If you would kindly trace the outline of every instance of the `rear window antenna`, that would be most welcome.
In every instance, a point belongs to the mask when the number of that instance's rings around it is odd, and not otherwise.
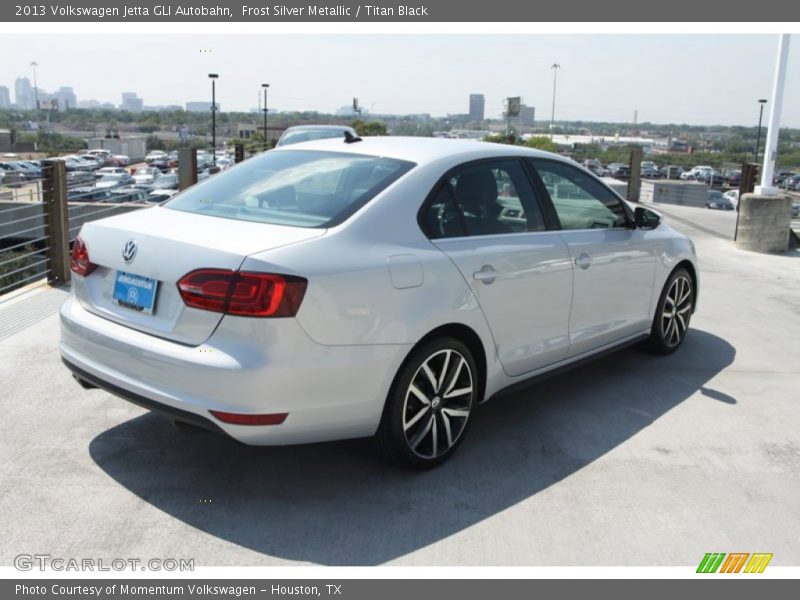
[[[362,141],[362,138],[352,134],[350,131],[345,130],[344,133],[345,143],[349,144]]]

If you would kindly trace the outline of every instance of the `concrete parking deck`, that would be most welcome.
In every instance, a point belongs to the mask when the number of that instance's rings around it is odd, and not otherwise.
[[[198,566],[302,563],[448,565],[696,565],[707,551],[773,552],[773,565],[800,565],[800,253],[769,257],[736,250],[728,240],[733,215],[698,209],[663,207],[666,220],[695,239],[701,266],[700,304],[684,347],[665,359],[629,349],[482,408],[458,456],[433,472],[417,473],[397,470],[378,461],[369,440],[287,448],[250,448],[211,434],[183,434],[159,418],[99,390],[82,391],[59,361],[57,317],[40,289],[14,302],[38,302],[40,319],[0,341],[0,441],[1,565],[9,565],[18,553],[44,553],[64,557],[194,558]]]

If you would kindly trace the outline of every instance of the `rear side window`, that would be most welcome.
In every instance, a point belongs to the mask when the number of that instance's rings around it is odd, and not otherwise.
[[[297,150],[268,152],[248,160],[235,168],[211,177],[177,196],[163,206],[171,209],[241,220],[302,227],[325,228],[342,222],[413,167],[414,163],[393,159],[344,153]]]

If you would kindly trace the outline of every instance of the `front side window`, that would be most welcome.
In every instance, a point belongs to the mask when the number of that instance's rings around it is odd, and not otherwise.
[[[329,227],[342,222],[413,167],[414,163],[393,159],[345,153],[302,150],[288,150],[264,153],[246,161],[235,168],[221,173],[185,191],[163,206],[171,209],[241,220],[301,227]]]
[[[545,229],[543,217],[521,165],[515,160],[499,160],[468,164],[452,172],[438,187],[436,192],[422,214],[422,225],[429,237],[438,238],[516,233],[528,231],[541,231]]]
[[[568,164],[556,161],[537,159],[532,159],[531,162],[540,176],[550,196],[562,228],[567,230],[624,227],[628,225],[628,218],[621,200],[610,190],[589,174]]]

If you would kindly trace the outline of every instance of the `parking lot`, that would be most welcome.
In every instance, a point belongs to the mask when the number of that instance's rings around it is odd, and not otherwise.
[[[9,565],[18,553],[44,553],[65,557],[194,557],[197,566],[286,564],[523,565],[696,565],[706,552],[774,552],[773,566],[800,562],[800,426],[800,251],[771,256],[738,251],[730,242],[736,214],[673,206],[662,208],[667,222],[694,238],[701,266],[698,310],[683,348],[665,359],[628,349],[482,407],[459,454],[436,470],[420,473],[397,470],[379,461],[370,440],[281,448],[250,448],[208,433],[184,434],[156,416],[98,390],[83,391],[59,362],[57,307],[65,291],[38,289],[0,303],[0,376],[4,417],[0,424],[0,513],[4,514],[0,564]]]

